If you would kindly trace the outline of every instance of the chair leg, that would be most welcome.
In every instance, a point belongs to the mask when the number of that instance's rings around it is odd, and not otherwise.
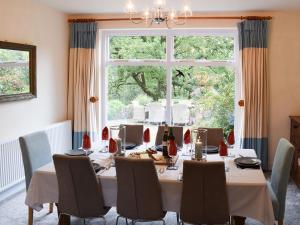
[[[278,225],[283,225],[283,223],[284,225],[283,220],[279,220],[278,223]]]
[[[119,215],[116,220],[116,225],[118,225],[118,221],[120,217]]]
[[[28,225],[33,225],[33,209],[29,207],[28,208]]]
[[[83,219],[83,224],[85,225],[85,219]]]
[[[180,223],[179,217],[179,213],[176,213],[177,225],[181,224]]]
[[[126,225],[128,225],[128,219],[126,218],[125,217]]]
[[[60,213],[59,218],[59,223],[57,224],[62,225],[70,225],[71,224],[70,221],[70,216],[62,213]]]
[[[49,203],[49,213],[53,213],[53,203]]]
[[[100,217],[104,220],[104,225],[106,225],[106,220],[104,216]]]
[[[161,220],[163,223],[163,225],[166,225],[164,219],[161,219]]]
[[[245,225],[245,222],[246,218],[245,217],[237,216],[232,216],[232,221],[234,225]]]

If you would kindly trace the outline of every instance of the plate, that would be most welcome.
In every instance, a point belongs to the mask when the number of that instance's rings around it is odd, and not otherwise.
[[[76,150],[70,150],[64,153],[67,155],[70,156],[85,156],[86,154],[86,152],[82,150],[78,150],[78,149]],[[88,150],[87,155],[89,155],[94,151],[89,151]]]
[[[237,158],[233,161],[237,164],[243,166],[257,166],[261,164],[261,160],[254,157],[239,157],[241,158]]]
[[[159,145],[155,146],[155,149],[158,151],[162,151],[162,145]]]
[[[208,154],[218,153],[219,152],[219,148],[216,146],[211,145],[207,145],[206,149]]]
[[[135,148],[136,146],[136,144],[135,143],[127,142],[125,145],[126,150],[130,150]]]

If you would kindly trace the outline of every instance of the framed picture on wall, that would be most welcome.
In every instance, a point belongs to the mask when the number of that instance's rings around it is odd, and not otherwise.
[[[21,100],[36,98],[36,46],[16,43],[6,42],[0,41],[0,102],[16,101]]]

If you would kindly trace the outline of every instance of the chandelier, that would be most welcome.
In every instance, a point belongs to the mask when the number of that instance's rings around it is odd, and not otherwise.
[[[145,12],[137,12],[132,0],[128,0],[127,4],[126,5],[126,11],[129,15],[129,18],[132,23],[137,24],[144,22],[145,23],[150,25],[150,26],[154,23],[160,25],[158,24],[166,23],[167,27],[169,27],[169,24],[183,25],[185,24],[188,17],[192,16],[192,12],[190,8],[187,4],[183,5],[182,9],[178,11],[174,9],[166,7],[166,0],[154,0],[153,5],[151,9],[148,8],[143,11]]]

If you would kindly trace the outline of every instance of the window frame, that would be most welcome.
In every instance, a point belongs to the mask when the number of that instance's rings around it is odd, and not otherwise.
[[[172,89],[172,69],[177,66],[202,66],[209,67],[207,66],[218,67],[227,66],[232,68],[235,72],[235,107],[234,113],[235,115],[237,105],[236,104],[236,100],[240,95],[240,84],[241,80],[239,76],[239,63],[238,59],[239,55],[238,40],[238,32],[236,27],[231,28],[206,28],[192,29],[188,28],[178,29],[121,29],[117,30],[107,29],[100,29],[100,58],[100,75],[101,77],[100,82],[101,94],[102,98],[101,105],[101,127],[107,126],[108,116],[108,81],[107,70],[108,66],[163,66],[166,70],[166,82],[167,86],[166,95],[166,122],[171,125],[171,111]],[[232,60],[208,60],[186,59],[174,59],[174,36],[226,36],[234,38],[234,51]],[[111,36],[166,36],[166,59],[137,59],[133,60],[129,59],[109,59],[109,42]]]

